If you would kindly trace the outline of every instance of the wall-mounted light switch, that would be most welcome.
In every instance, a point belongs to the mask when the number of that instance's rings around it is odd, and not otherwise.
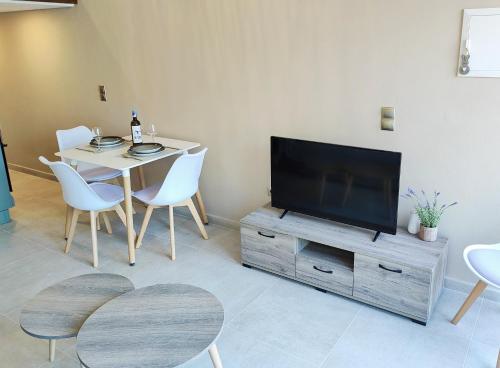
[[[395,129],[395,108],[393,107],[382,107],[381,114],[381,129],[383,130],[390,131],[394,131]]]
[[[106,102],[107,100],[106,94],[106,90],[104,85],[99,85],[99,89],[100,101],[102,101]]]

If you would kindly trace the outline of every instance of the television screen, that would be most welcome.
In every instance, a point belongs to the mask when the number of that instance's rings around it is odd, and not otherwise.
[[[390,234],[396,234],[397,222],[401,153],[315,142],[277,137],[271,137],[271,172],[272,206],[279,208],[333,220],[344,223]]]

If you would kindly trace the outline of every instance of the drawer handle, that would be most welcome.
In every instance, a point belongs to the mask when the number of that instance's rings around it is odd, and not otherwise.
[[[276,237],[273,235],[268,235],[261,233],[263,232],[258,231],[258,234],[261,236],[274,239]]]
[[[387,271],[395,273],[397,273],[401,274],[402,272],[402,270],[400,269],[391,269],[386,267],[381,264],[379,264],[379,268],[380,268]]]
[[[314,269],[321,272],[329,274],[331,274],[334,272],[331,270],[324,270],[316,266],[313,266]]]

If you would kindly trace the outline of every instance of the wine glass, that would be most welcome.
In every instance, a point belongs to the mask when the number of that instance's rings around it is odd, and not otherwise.
[[[101,140],[103,136],[103,132],[101,127],[95,127],[93,128],[94,136],[96,137],[94,137],[97,144],[97,152],[101,152]]]
[[[151,137],[153,144],[155,141],[155,137],[157,133],[157,131],[155,125],[156,124],[151,124],[148,133]]]

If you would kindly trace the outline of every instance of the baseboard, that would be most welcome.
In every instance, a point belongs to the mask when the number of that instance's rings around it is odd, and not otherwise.
[[[240,226],[238,221],[233,220],[220,216],[215,215],[208,213],[207,214],[209,222],[209,223],[213,223],[222,226],[237,230],[238,231]],[[192,218],[191,214],[187,208],[185,207],[179,207],[175,208],[175,213],[180,215],[180,216],[188,218]]]
[[[472,290],[475,285],[474,283],[467,282],[453,278],[449,277],[445,277],[445,288],[466,293],[469,294]],[[500,302],[500,291],[492,287],[487,287],[485,291],[483,292],[482,296],[486,299],[491,300],[496,302]]]
[[[23,173],[28,174],[46,179],[54,181],[56,181],[56,180],[55,176],[51,173],[46,172],[27,167],[21,165],[10,163],[8,163],[8,165],[9,169]]]

